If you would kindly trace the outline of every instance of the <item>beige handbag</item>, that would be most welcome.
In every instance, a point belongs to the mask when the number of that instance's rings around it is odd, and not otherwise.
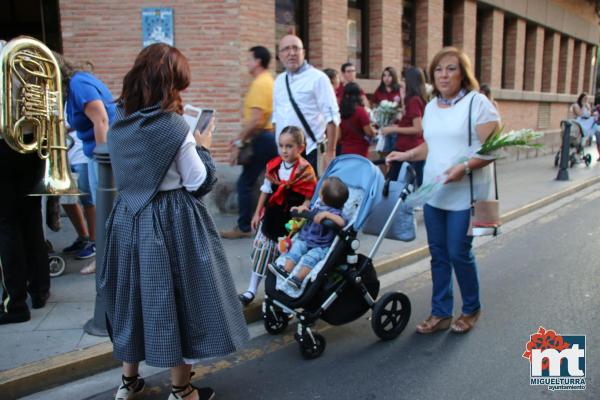
[[[495,162],[492,163],[495,194],[495,199],[491,200],[474,200],[473,189],[473,175],[469,173],[470,189],[471,212],[470,225],[468,235],[473,236],[496,236],[500,233],[499,230],[501,223],[500,218],[496,166]],[[471,146],[471,108],[473,99],[472,97],[469,109],[468,123],[469,129],[468,137],[469,147]]]

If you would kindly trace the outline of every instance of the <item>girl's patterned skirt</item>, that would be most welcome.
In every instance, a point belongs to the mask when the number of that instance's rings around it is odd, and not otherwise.
[[[259,226],[257,233],[253,242],[251,256],[250,255],[253,272],[264,277],[268,264],[274,261],[279,256],[278,243],[266,237],[262,232],[262,226]]]

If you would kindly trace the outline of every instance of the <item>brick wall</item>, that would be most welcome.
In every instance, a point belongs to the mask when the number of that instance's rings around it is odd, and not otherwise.
[[[122,80],[142,47],[141,34],[141,7],[174,7],[175,45],[188,57],[192,70],[192,85],[183,93],[184,101],[198,106],[216,108],[218,117],[218,133],[214,139],[216,148],[240,129],[241,89],[241,69],[246,67],[240,64],[240,2],[177,0],[154,2],[130,0],[116,0],[99,2],[94,0],[64,0],[60,2],[61,26],[65,56],[76,61],[89,60],[96,64],[95,74],[107,84],[115,97],[120,94]],[[225,158],[218,151],[217,158]]]
[[[481,63],[481,83],[487,83],[490,87],[497,88],[501,87],[503,56],[503,43],[504,13],[498,10],[494,9],[487,11],[483,11],[481,19],[477,22],[480,24],[478,28],[482,33],[481,59],[477,61]]]
[[[574,41],[571,37],[562,36],[560,46],[558,80],[557,91],[560,93],[569,93],[570,91],[573,72],[573,59]]]
[[[475,45],[477,17],[477,3],[473,0],[455,0],[453,4],[452,13],[453,22],[452,27],[452,35],[453,45],[461,49],[467,54],[474,66],[475,58]]]
[[[310,60],[312,64],[320,68],[334,68],[338,70],[342,64],[348,60],[347,45],[346,28],[348,12],[346,0],[309,0],[309,22]]]
[[[370,45],[369,54],[370,58],[369,69],[370,70],[369,77],[375,79],[379,79],[384,68],[388,66],[394,66],[397,68],[402,65],[402,42],[400,39],[402,36],[402,0],[370,0],[369,5]]]
[[[65,56],[76,61],[91,60],[96,66],[95,73],[108,85],[115,97],[119,95],[123,77],[141,49],[141,8],[158,6],[174,8],[175,44],[189,59],[192,69],[192,85],[184,94],[184,101],[200,106],[217,108],[218,128],[214,140],[216,158],[223,161],[227,155],[226,144],[240,129],[243,97],[251,80],[245,67],[248,47],[260,44],[275,52],[275,0],[169,0],[153,1],[131,0],[62,0],[60,4],[61,26]],[[475,30],[482,29],[484,34],[483,47],[489,56],[483,56],[482,80],[499,89],[503,81],[506,89],[539,91],[543,90],[578,93],[583,90],[590,91],[594,84],[593,64],[596,47],[552,33],[545,42],[544,28],[531,24],[528,30],[526,20],[509,17],[506,24],[506,49],[503,50],[504,13],[491,9],[488,20],[477,26],[477,2],[473,0],[453,0],[452,43],[464,50],[475,63]],[[308,44],[310,60],[315,66],[339,68],[347,59],[347,0],[308,0],[309,38]],[[375,86],[384,67],[391,64],[400,70],[402,63],[401,21],[403,0],[369,0],[370,49],[370,80],[361,81],[367,89]],[[443,42],[443,0],[414,0],[416,17],[416,64],[425,69]],[[537,102],[502,102],[503,115],[515,128],[527,125],[530,118],[537,118]],[[585,1],[553,0],[567,11],[595,21],[592,2]],[[552,105],[552,125],[555,124],[556,107],[561,108],[565,104]]]
[[[526,32],[525,60],[524,83],[524,90],[534,91],[538,92],[541,91],[542,73],[542,65],[544,41],[544,29],[541,27],[533,25],[528,25]]]
[[[544,39],[543,61],[542,76],[542,91],[555,93],[557,90],[557,85],[558,69],[560,46],[560,34],[550,31],[546,31]]]
[[[504,33],[506,45],[503,50],[504,54],[503,83],[506,89],[523,90],[524,59],[525,51],[525,39],[526,23],[523,19],[517,18],[510,18],[505,20],[505,31]]]
[[[443,0],[415,0],[416,10],[416,32],[415,36],[416,44],[416,65],[427,71],[430,62],[435,54],[442,48],[443,40]]]

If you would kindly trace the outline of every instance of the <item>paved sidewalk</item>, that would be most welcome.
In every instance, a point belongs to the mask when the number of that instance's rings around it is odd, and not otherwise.
[[[91,261],[79,261],[67,256],[67,270],[63,275],[52,280],[51,296],[47,306],[40,310],[32,310],[32,320],[26,323],[0,326],[0,371],[13,368],[60,354],[85,348],[108,340],[87,335],[82,330],[83,325],[93,314],[95,291],[94,275],[83,276],[79,274],[79,270]],[[571,180],[567,182],[554,181],[558,170],[553,167],[553,156],[545,156],[511,163],[503,162],[498,168],[499,189],[502,213],[514,210],[554,194],[568,189],[600,175],[600,163],[594,161],[588,169],[580,164],[569,170]],[[237,288],[240,292],[245,290],[250,272],[247,264],[251,246],[251,239],[223,240]],[[422,221],[422,217],[419,213],[417,239],[410,243],[405,243],[385,240],[375,258],[376,262],[388,259],[426,245],[426,238]],[[76,236],[68,220],[63,219],[63,229],[57,233],[50,232],[48,236],[57,250],[68,246]],[[219,228],[227,229],[235,225],[236,215],[215,215],[214,219]],[[367,253],[374,242],[374,237],[361,234],[361,251]],[[595,149],[589,148],[595,161],[597,155]]]

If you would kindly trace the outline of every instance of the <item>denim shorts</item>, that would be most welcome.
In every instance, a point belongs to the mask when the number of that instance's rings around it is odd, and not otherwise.
[[[285,259],[291,259],[296,265],[301,264],[299,265],[307,267],[312,270],[318,262],[324,259],[330,247],[316,247],[309,249],[306,242],[296,238],[289,252],[285,255]]]
[[[79,163],[71,165],[71,169],[74,173],[78,174],[77,181],[77,185],[80,192],[85,194],[79,196],[79,200],[82,206],[93,206],[94,202],[91,195],[88,174],[88,163]]]

